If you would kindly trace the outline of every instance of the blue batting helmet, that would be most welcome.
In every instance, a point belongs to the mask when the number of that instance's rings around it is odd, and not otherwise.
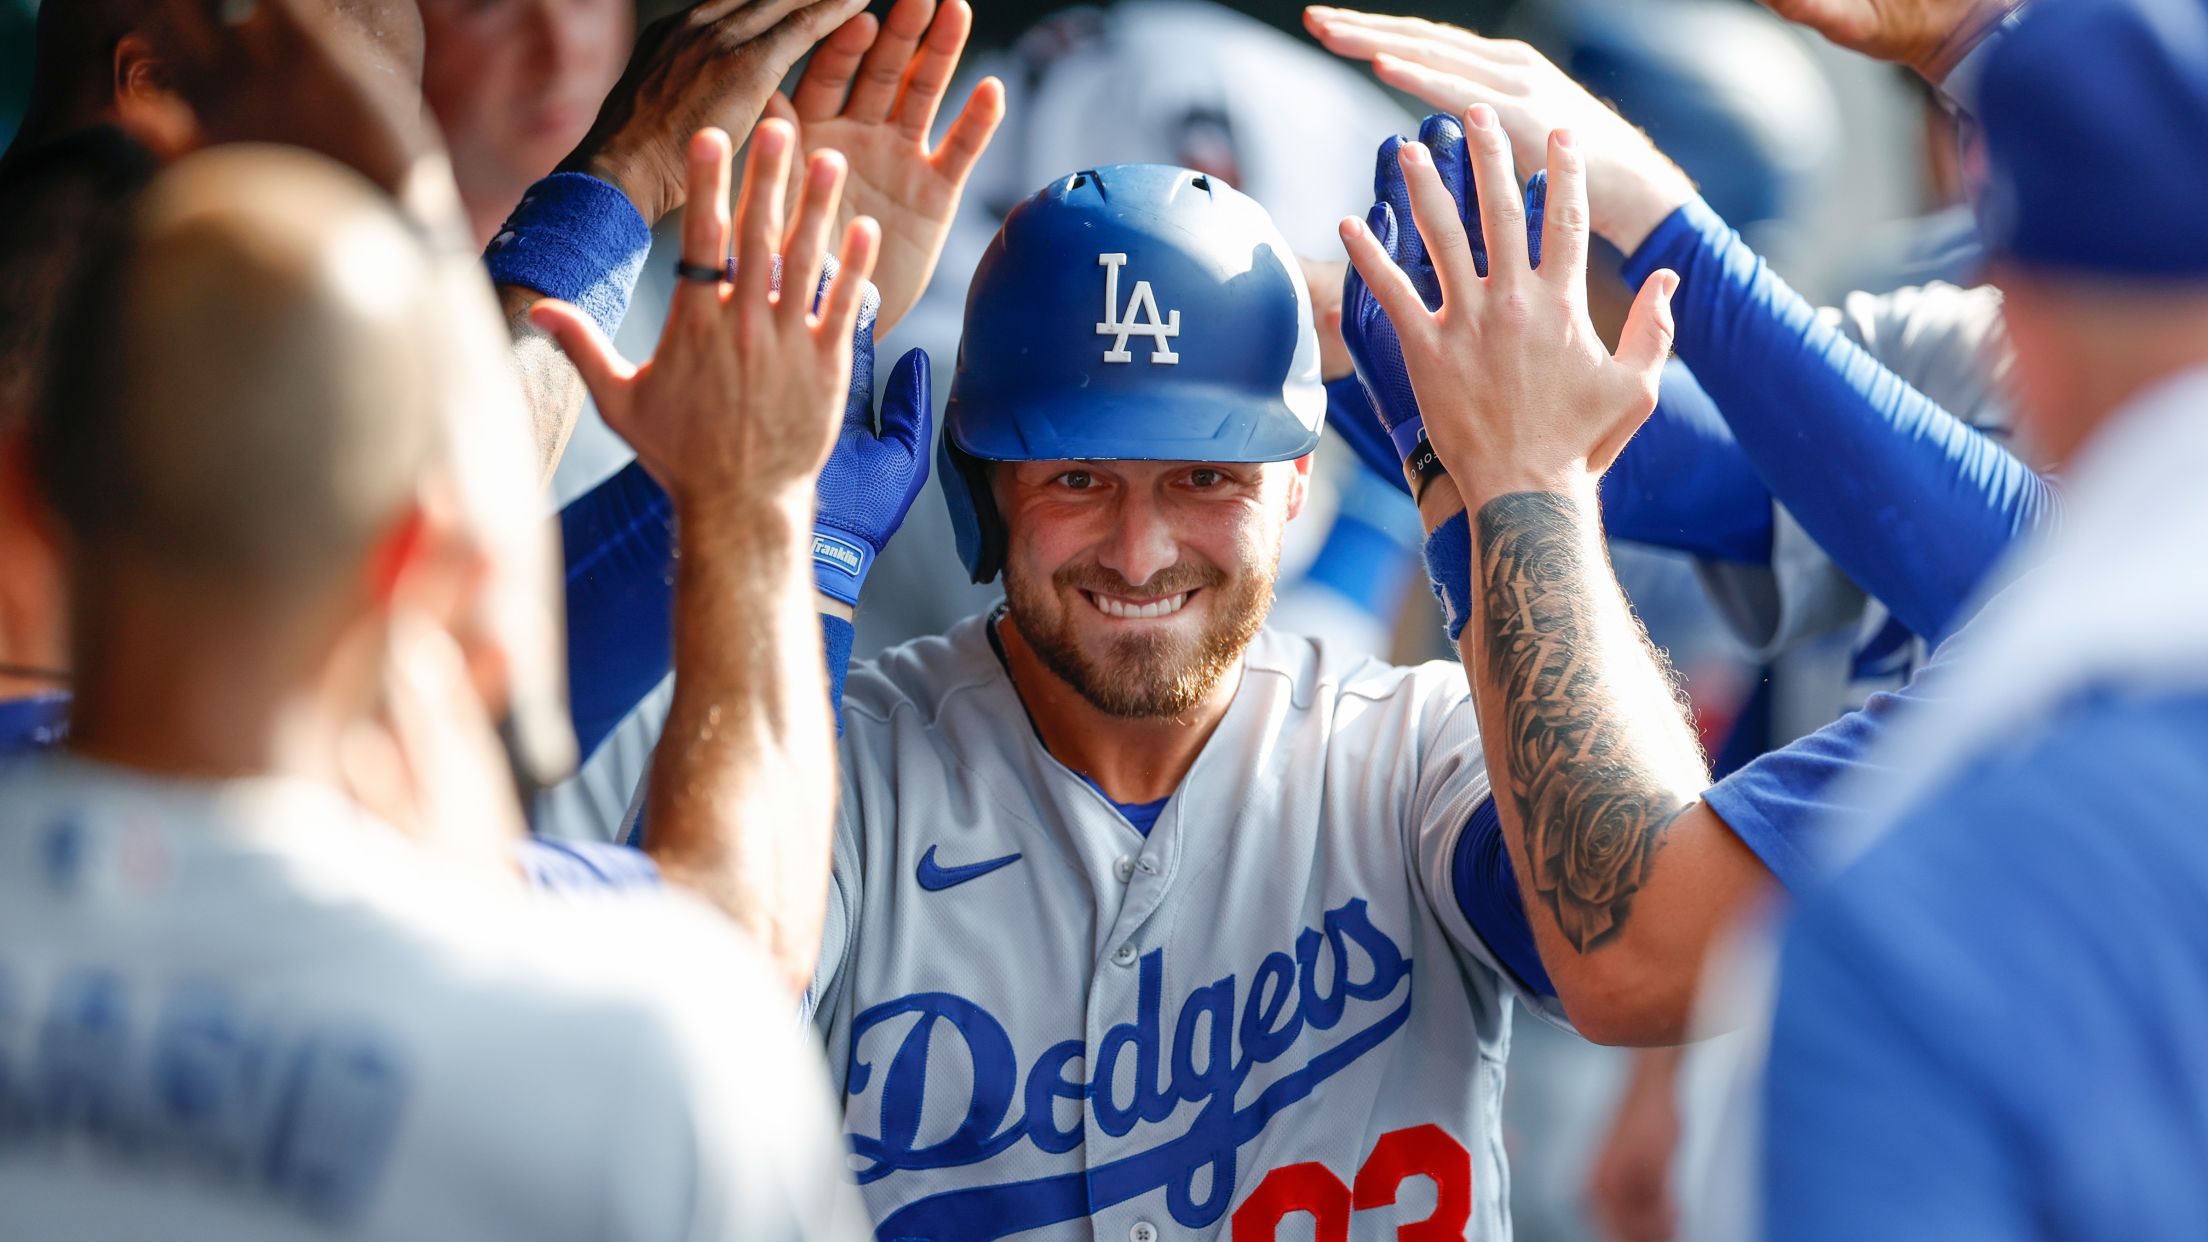
[[[1070,174],[1013,208],[981,260],[970,286],[961,343],[944,419],[939,475],[962,558],[976,583],[992,580],[1003,563],[1004,531],[987,483],[988,461],[1091,459],[1260,462],[1296,459],[1316,448],[1326,409],[1309,297],[1296,260],[1262,207],[1215,176],[1162,165],[1120,165]]]

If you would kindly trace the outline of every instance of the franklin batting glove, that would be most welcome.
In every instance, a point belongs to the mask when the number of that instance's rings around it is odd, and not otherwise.
[[[852,384],[839,439],[819,479],[813,551],[818,590],[855,607],[866,576],[905,518],[928,477],[932,419],[930,363],[923,349],[904,353],[890,374],[878,420],[873,413],[873,326],[878,297],[869,286],[854,343]]]
[[[1342,330],[1365,400],[1361,403],[1337,398],[1328,405],[1334,424],[1368,462],[1379,456],[1377,439],[1384,434],[1399,462],[1408,462],[1424,438],[1423,423],[1393,326],[1352,264],[1345,275]],[[1443,303],[1438,276],[1411,214],[1407,184],[1397,154],[1406,139],[1393,135],[1381,145],[1375,165],[1374,202],[1366,222],[1383,249],[1404,272],[1431,311]],[[1454,117],[1435,113],[1420,126],[1419,141],[1429,149],[1437,172],[1456,202],[1479,275],[1487,275],[1487,254],[1463,131]],[[1536,172],[1525,188],[1529,253],[1534,267],[1539,265],[1547,181],[1545,172]],[[1356,427],[1360,414],[1371,421]]]

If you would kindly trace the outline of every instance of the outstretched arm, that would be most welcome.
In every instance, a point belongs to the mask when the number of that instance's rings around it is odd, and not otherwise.
[[[1372,62],[1380,78],[1449,109],[1489,105],[1526,160],[1554,127],[1568,127],[1578,136],[1587,173],[1590,228],[1630,256],[1626,276],[1636,282],[1661,267],[1677,272],[1677,348],[1724,417],[1754,471],[1834,561],[1918,634],[1937,639],[1955,623],[1988,570],[2018,534],[2051,520],[2054,493],[2026,464],[1909,386],[1829,324],[1779,279],[1695,196],[1691,184],[1641,133],[1528,46],[1434,23],[1328,9],[1311,9],[1306,20],[1329,49]]]
[[[852,16],[819,46],[790,97],[774,96],[767,113],[797,125],[804,151],[832,149],[844,154],[851,169],[842,218],[868,214],[883,224],[883,246],[875,280],[880,293],[878,332],[889,333],[919,301],[935,269],[972,170],[1005,115],[1004,85],[993,77],[978,82],[937,145],[930,141],[942,97],[956,71],[972,25],[972,10],[965,0],[897,0],[880,21],[865,11]]]
[[[1543,963],[1567,1013],[1584,1034],[1601,1042],[1670,1042],[1682,1035],[1705,951],[1730,918],[1770,882],[1757,857],[1697,800],[1708,775],[1671,683],[1608,570],[1596,505],[1597,480],[1651,408],[1670,336],[1668,273],[1644,286],[1616,358],[1604,352],[1584,309],[1585,175],[1578,150],[1560,133],[1548,145],[1549,201],[1541,270],[1530,267],[1523,211],[1514,187],[1509,141],[1489,108],[1468,113],[1468,156],[1486,239],[1488,275],[1478,275],[1458,208],[1424,146],[1402,148],[1413,213],[1439,280],[1442,304],[1433,311],[1363,222],[1344,222],[1344,243],[1396,332],[1432,448],[1448,473],[1427,483],[1419,505],[1431,531],[1430,568],[1452,604],[1452,623],[1477,707],[1504,833]]]
[[[670,875],[713,898],[764,945],[798,991],[813,975],[825,911],[836,782],[812,574],[813,488],[833,445],[848,392],[852,333],[877,239],[871,220],[854,221],[845,232],[839,271],[814,311],[813,296],[845,170],[839,157],[824,153],[807,162],[795,223],[785,232],[782,201],[795,137],[787,125],[768,121],[753,133],[744,199],[737,216],[738,258],[733,283],[686,279],[677,292],[659,353],[639,367],[624,364],[580,311],[556,302],[540,306],[534,316],[570,352],[604,414],[669,492],[684,548],[677,565],[674,641],[677,688],[650,785],[654,834],[680,848],[654,855]],[[708,271],[723,270],[730,227],[725,205],[730,155],[727,135],[708,129],[692,145],[691,188],[714,209],[691,212],[683,229],[685,262]],[[774,294],[771,273],[779,251],[797,296]]]

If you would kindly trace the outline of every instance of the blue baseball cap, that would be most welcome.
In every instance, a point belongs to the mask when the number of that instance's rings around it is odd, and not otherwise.
[[[2208,280],[2208,0],[2041,0],[1989,54],[1974,107],[1985,133],[1989,175],[1981,221],[1991,250],[2023,266],[2089,275],[2186,281]]]

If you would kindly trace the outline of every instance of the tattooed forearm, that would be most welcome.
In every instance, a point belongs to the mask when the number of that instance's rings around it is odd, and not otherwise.
[[[1477,558],[1481,664],[1503,702],[1505,736],[1503,772],[1495,774],[1513,799],[1531,868],[1528,881],[1573,949],[1585,952],[1620,934],[1672,823],[1689,805],[1641,763],[1633,748],[1626,715],[1594,655],[1600,628],[1578,512],[1566,496],[1519,492],[1490,500],[1477,513]]]

